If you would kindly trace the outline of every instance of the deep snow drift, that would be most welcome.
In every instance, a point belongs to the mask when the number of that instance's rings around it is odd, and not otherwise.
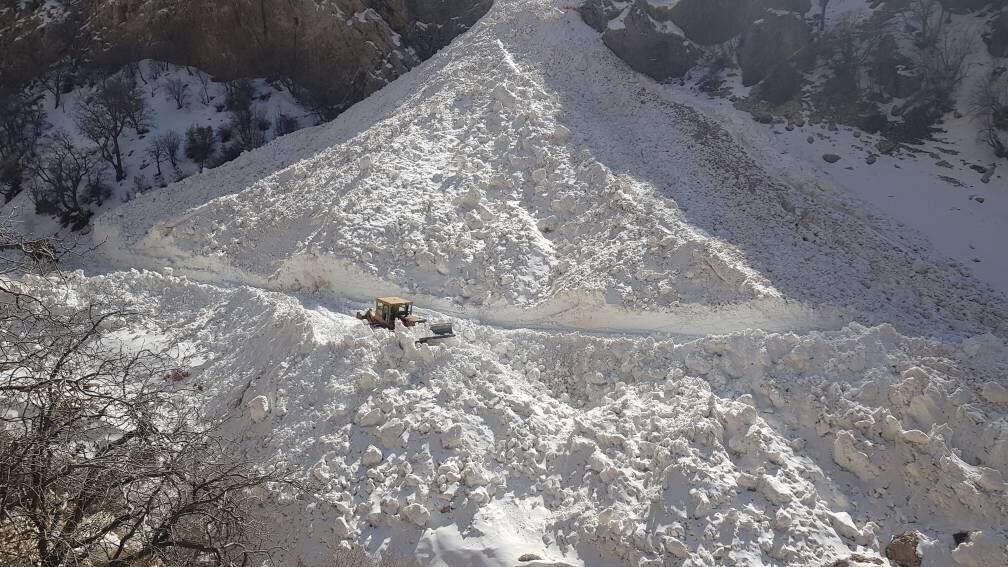
[[[817,565],[851,557],[876,558],[891,535],[915,528],[927,536],[927,564],[1005,565],[1008,443],[1004,298],[934,254],[924,238],[899,229],[826,185],[754,159],[752,146],[670,89],[639,77],[614,58],[566,1],[501,0],[479,24],[441,53],[329,124],[292,134],[223,166],[136,199],[98,219],[93,233],[110,274],[76,280],[76,288],[131,299],[158,317],[130,331],[142,339],[179,331],[193,376],[210,408],[241,414],[236,426],[254,459],[284,458],[316,483],[316,497],[305,504],[278,493],[275,519],[289,548],[284,564],[324,565],[348,541],[417,556],[423,565],[515,565],[523,552],[544,557],[538,564]],[[425,330],[372,331],[348,314],[387,291],[414,296],[432,319],[452,318],[461,334],[451,345],[417,348],[412,341]],[[956,532],[971,532],[969,542],[953,547]]]

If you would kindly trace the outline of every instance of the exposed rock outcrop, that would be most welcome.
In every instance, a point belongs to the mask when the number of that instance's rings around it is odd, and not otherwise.
[[[785,62],[799,66],[815,55],[808,48],[813,39],[812,31],[806,22],[799,16],[794,14],[774,12],[766,12],[762,18],[753,22],[742,38],[738,53],[738,61],[743,73],[743,84],[748,86],[758,83],[769,75],[775,67]]]
[[[620,16],[621,20],[609,25],[603,34],[603,41],[614,53],[636,70],[661,81],[682,76],[696,64],[701,54],[700,50],[683,35],[675,30],[659,26],[647,11],[646,2],[638,0],[629,10]]]
[[[492,0],[448,0],[440,2],[417,0],[292,0],[281,2],[258,0],[82,0],[82,10],[103,44],[102,57],[113,64],[148,57],[199,67],[216,76],[227,78],[243,76],[283,76],[292,78],[326,104],[340,107],[358,101],[420,62],[472,24],[488,10]]]
[[[1008,57],[1008,8],[1006,8],[991,22],[989,31],[985,33],[984,40],[991,55],[995,57]]]
[[[697,63],[706,48],[723,44],[740,36],[748,38],[745,56],[748,69],[747,84],[753,84],[763,79],[780,63],[791,60],[791,51],[805,46],[812,38],[811,31],[801,16],[811,8],[811,0],[680,0],[673,2],[661,0],[587,0],[580,10],[582,17],[587,24],[601,32],[609,48],[634,68],[660,81],[682,76]],[[772,93],[776,98],[793,96],[795,89],[789,88],[783,93]],[[779,43],[770,34],[785,34]]]
[[[897,567],[921,567],[921,558],[918,548],[921,541],[920,533],[914,532],[907,532],[893,537],[892,541],[885,547],[885,554],[886,558],[892,561]]]

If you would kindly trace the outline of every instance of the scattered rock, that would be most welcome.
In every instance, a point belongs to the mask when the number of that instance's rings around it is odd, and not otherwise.
[[[898,147],[897,143],[887,138],[882,138],[877,142],[876,147],[880,153],[884,155],[888,155],[895,151]]]
[[[921,540],[920,534],[916,532],[907,532],[895,536],[885,549],[885,557],[895,563],[897,567],[920,567],[922,558],[918,550],[918,547]]]
[[[518,559],[518,561],[523,562],[527,562],[531,561],[542,560],[543,558],[536,554],[530,553],[526,553],[521,555]]]
[[[829,163],[836,163],[841,159],[839,155],[829,153],[822,155],[823,160]]]
[[[866,157],[866,163],[869,165],[876,163],[878,157],[873,154],[871,154]]]
[[[806,140],[808,144],[813,144],[815,140],[814,136],[810,136],[812,135],[808,136]]]

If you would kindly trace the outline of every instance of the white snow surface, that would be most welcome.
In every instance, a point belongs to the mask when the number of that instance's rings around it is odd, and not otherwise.
[[[614,58],[567,1],[499,0],[480,23],[439,54],[326,125],[294,133],[220,167],[135,199],[97,219],[93,232],[104,274],[70,278],[75,291],[129,301],[155,316],[127,331],[141,337],[180,336],[201,405],[225,415],[251,459],[281,459],[304,472],[313,492],[303,501],[283,491],[271,495],[282,565],[329,565],[337,548],[356,542],[377,553],[410,555],[426,566],[514,566],[525,552],[543,558],[526,565],[821,565],[853,556],[879,558],[891,535],[916,529],[927,537],[926,565],[1008,565],[1008,427],[1005,298],[941,256],[921,234],[898,226],[807,170],[764,159],[771,148],[743,125],[695,105],[682,93],[639,77]],[[350,314],[386,292],[413,296],[427,319],[453,322],[459,336],[432,348],[413,344],[426,329],[371,330]],[[969,544],[953,545],[956,532],[971,532]]]

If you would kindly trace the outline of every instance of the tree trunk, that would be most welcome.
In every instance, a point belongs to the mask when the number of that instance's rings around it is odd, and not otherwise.
[[[114,159],[113,164],[116,174],[116,182],[121,181],[125,179],[125,174],[122,160],[122,156],[118,138],[119,137],[113,138],[113,157]]]

